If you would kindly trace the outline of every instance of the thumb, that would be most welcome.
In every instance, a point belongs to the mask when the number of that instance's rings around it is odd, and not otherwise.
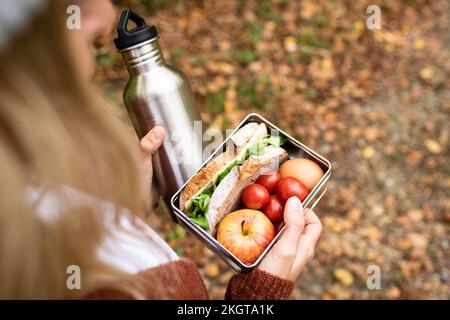
[[[140,141],[140,145],[144,152],[151,154],[153,153],[160,147],[164,140],[165,135],[165,131],[163,127],[161,126],[156,126],[148,132]]]
[[[297,244],[304,229],[305,223],[302,204],[299,198],[294,196],[289,198],[286,203],[284,213],[285,231],[283,235],[283,240],[291,244],[291,246]]]

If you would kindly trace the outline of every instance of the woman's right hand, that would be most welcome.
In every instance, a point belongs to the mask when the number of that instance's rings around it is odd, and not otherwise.
[[[319,219],[313,211],[309,211],[305,218],[301,201],[296,197],[290,197],[286,203],[285,207],[284,216],[285,228],[284,232],[278,241],[268,253],[257,268],[281,278],[295,282],[304,267],[313,257],[315,247],[322,230],[322,225]]]

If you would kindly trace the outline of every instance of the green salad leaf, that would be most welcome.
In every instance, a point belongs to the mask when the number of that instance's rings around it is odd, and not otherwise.
[[[191,221],[198,225],[202,228],[206,230],[210,229],[209,228],[209,224],[207,219],[205,215],[207,211],[211,195],[204,193],[203,193],[198,196],[192,199],[192,204],[190,209],[187,215]]]
[[[202,228],[207,231],[209,228],[209,224],[207,218],[204,216],[200,216],[198,217],[193,217],[189,218],[192,222],[196,224]]]
[[[189,217],[196,217],[200,215],[204,215],[204,213],[206,213],[211,196],[212,195],[210,195],[206,193],[203,193],[192,199],[192,202],[191,207],[188,213]]]
[[[286,142],[287,138],[280,134],[278,135],[267,135],[260,140],[253,144],[248,150],[242,162],[246,160],[249,156],[254,155],[260,155],[264,154],[265,148],[269,145],[280,147]]]
[[[223,172],[218,175],[215,185],[218,186],[220,183],[228,174],[238,163],[238,161],[236,160],[232,162]]]

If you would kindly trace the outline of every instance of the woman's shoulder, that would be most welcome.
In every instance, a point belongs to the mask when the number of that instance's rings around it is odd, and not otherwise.
[[[208,299],[207,290],[194,262],[188,259],[182,258],[143,271],[138,274],[140,285],[143,289],[143,299],[165,299],[188,300],[203,300]],[[116,289],[108,288],[102,288],[87,295],[82,299],[103,300],[115,300],[136,299],[132,295]]]

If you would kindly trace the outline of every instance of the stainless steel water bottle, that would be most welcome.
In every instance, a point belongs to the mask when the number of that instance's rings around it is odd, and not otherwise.
[[[153,167],[158,189],[168,205],[172,196],[202,164],[202,125],[200,115],[194,104],[193,96],[186,76],[172,66],[167,65],[159,47],[157,30],[155,26],[146,24],[145,20],[130,10],[124,10],[121,14],[117,29],[118,35],[114,42],[125,62],[130,76],[124,91],[124,102],[137,134],[141,138],[152,128],[156,125],[162,125],[166,130],[166,137],[162,146],[153,157]],[[136,25],[133,29],[127,29],[130,21]]]

